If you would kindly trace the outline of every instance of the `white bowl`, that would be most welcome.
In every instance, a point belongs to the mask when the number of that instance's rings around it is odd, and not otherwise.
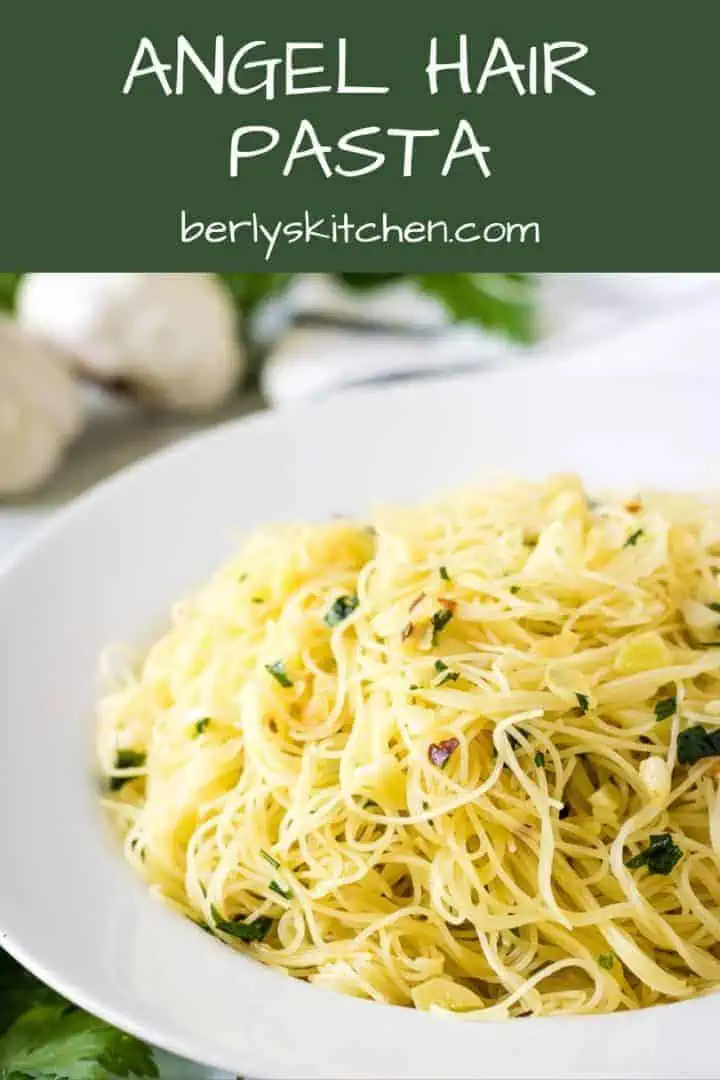
[[[80,500],[0,576],[0,681],[2,707],[0,757],[0,941],[22,962],[77,1003],[143,1038],[193,1060],[260,1078],[445,1078],[716,1077],[719,1000],[716,996],[625,1015],[480,1024],[363,1002],[305,985],[239,955],[152,900],[109,838],[98,807],[92,750],[98,655],[107,642],[142,642],[159,627],[170,604],[205,578],[235,548],[241,534],[262,521],[362,513],[376,500],[403,500],[500,469],[533,476],[560,469],[581,471],[591,485],[648,483],[670,487],[720,486],[720,445],[717,434],[718,383],[667,377],[653,381],[576,374],[570,364],[337,397],[313,406],[258,417],[217,430],[154,457]]]

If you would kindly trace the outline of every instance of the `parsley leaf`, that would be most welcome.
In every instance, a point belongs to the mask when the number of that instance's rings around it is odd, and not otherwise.
[[[440,687],[449,681],[457,681],[459,678],[459,673],[450,671],[447,664],[443,660],[437,659],[434,665],[436,672],[445,674],[435,686]]]
[[[644,530],[640,528],[631,533],[630,535],[623,544],[623,548],[625,548],[636,545],[638,540],[644,535]]]
[[[439,574],[442,579],[447,582],[451,580],[446,566],[442,565],[439,568]]]
[[[679,734],[677,743],[678,761],[680,765],[693,764],[703,758],[720,756],[720,729],[708,731],[698,724],[687,729]]]
[[[292,898],[292,890],[284,888],[275,880],[271,880],[269,884],[269,889],[284,898],[288,900]]]
[[[115,769],[125,769],[140,768],[145,764],[146,758],[146,753],[129,749],[121,749],[116,753]],[[116,791],[121,789],[128,782],[135,778],[128,776],[112,776],[109,781],[109,787],[111,791]]]
[[[432,626],[432,646],[436,645],[440,633],[447,625],[452,618],[454,613],[451,608],[442,608],[434,613],[431,620]]]
[[[605,954],[600,954],[597,958],[598,965],[605,970],[611,970],[614,964],[614,953],[607,953]]]
[[[202,734],[207,728],[210,723],[210,719],[208,716],[197,721],[194,726],[194,733],[193,737],[196,737]]]
[[[272,925],[272,919],[266,916],[262,916],[249,923],[241,921],[226,920],[215,907],[212,907],[212,915],[217,929],[244,942],[255,942],[264,940]]]
[[[534,757],[534,764],[539,768],[545,767],[545,756],[543,752],[537,751]]]
[[[291,688],[294,684],[287,674],[282,660],[276,662],[265,666],[265,667],[269,674],[273,676],[280,685],[285,688]]]
[[[655,704],[654,708],[655,716],[657,721],[662,721],[675,714],[677,707],[677,699],[675,695],[671,697],[659,700]]]
[[[706,605],[710,610],[717,613],[720,613],[720,603],[716,602],[711,602]]]
[[[579,708],[581,709],[583,714],[587,713],[589,706],[589,699],[587,695],[580,693],[576,693],[576,697],[578,704]]]
[[[4,1080],[112,1080],[116,1077],[149,1080],[158,1075],[151,1049],[142,1043],[78,1009],[36,980],[0,949],[0,1077]]]
[[[331,605],[324,617],[324,621],[329,627],[333,628],[339,625],[347,619],[357,608],[359,604],[359,600],[357,596],[344,595],[337,598]]]
[[[648,847],[624,862],[628,868],[635,869],[645,866],[650,874],[658,874],[667,875],[682,858],[682,851],[674,842],[670,833],[650,834]]]
[[[157,1073],[150,1048],[121,1032],[58,999],[54,1003],[35,1006],[16,1021],[0,1040],[0,1076],[11,1078],[51,1078],[55,1080],[110,1080],[114,1077],[156,1077]]]

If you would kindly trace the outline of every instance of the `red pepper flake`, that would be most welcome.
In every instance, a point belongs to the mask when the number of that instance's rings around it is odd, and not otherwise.
[[[449,759],[459,745],[459,740],[453,737],[438,743],[430,744],[428,750],[428,757],[430,762],[441,769],[445,767]]]
[[[410,613],[420,604],[425,597],[425,593],[421,592],[412,603],[409,608]]]
[[[404,642],[408,640],[412,634],[414,630],[414,625],[412,622],[408,622],[403,629],[401,633],[401,641]]]
[[[443,598],[439,598],[438,601],[439,605],[446,610],[454,613],[456,609],[457,605],[455,601]]]

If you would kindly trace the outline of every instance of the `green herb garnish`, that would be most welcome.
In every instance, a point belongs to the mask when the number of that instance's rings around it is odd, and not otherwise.
[[[417,684],[410,684],[408,688],[410,692],[411,691],[415,691],[419,689],[419,685]]]
[[[290,889],[284,889],[277,881],[273,880],[269,884],[269,889],[279,895],[286,899],[291,899],[293,894]]]
[[[456,682],[459,678],[459,673],[451,671],[448,671],[440,681],[436,684],[438,688],[442,686],[449,681]]]
[[[597,961],[600,967],[607,971],[611,970],[614,964],[614,953],[607,953],[605,954],[601,954],[597,957]]]
[[[650,834],[648,847],[625,862],[626,867],[633,869],[647,867],[649,874],[668,875],[682,857],[682,850],[674,842],[670,833]]]
[[[451,608],[442,608],[434,613],[431,620],[432,626],[432,646],[436,645],[440,633],[447,625],[452,618],[454,613]]]
[[[447,681],[457,681],[459,678],[459,673],[450,671],[447,664],[441,660],[436,660],[434,666],[437,673],[444,673],[444,677],[435,685],[438,687],[442,687]]]
[[[243,573],[241,574],[240,574],[237,580],[240,584],[244,582],[248,577],[248,573]]]
[[[635,546],[640,538],[644,535],[644,529],[640,528],[631,533],[630,535],[623,544],[623,549],[631,546]]]
[[[261,604],[265,602],[264,597],[254,596],[252,598],[252,603],[255,604]]]
[[[446,566],[442,565],[439,568],[439,574],[442,579],[447,582],[451,580]]]
[[[275,870],[280,869],[280,863],[271,855],[265,850],[261,850],[260,854]]]
[[[273,919],[262,915],[250,923],[224,919],[218,910],[213,906],[211,910],[216,929],[240,940],[246,942],[258,942],[263,940],[271,928]]]
[[[146,753],[128,749],[121,749],[116,754],[115,769],[132,769],[142,767],[146,761]],[[121,789],[126,783],[131,781],[135,777],[127,776],[112,776],[109,781],[109,787],[111,791],[116,791]]]
[[[720,613],[720,602],[709,602],[706,606],[711,610],[716,613]]]
[[[656,702],[654,708],[655,716],[657,721],[662,721],[673,715],[677,709],[677,699],[675,695]]]
[[[357,608],[359,604],[359,600],[357,596],[343,595],[334,600],[324,617],[324,621],[329,627],[333,628],[339,625],[347,619]]]
[[[589,706],[589,699],[587,695],[580,693],[576,693],[576,697],[578,705],[581,710],[583,714],[587,713]]]
[[[509,590],[511,594],[515,596],[519,593],[520,589],[520,585],[512,585]]]
[[[678,761],[680,765],[693,764],[701,759],[720,755],[720,730],[716,729],[708,731],[698,724],[687,729],[679,734],[677,742]]]
[[[280,685],[285,688],[289,688],[293,686],[293,682],[289,677],[286,672],[283,661],[279,661],[274,663],[265,666],[265,667],[269,674],[273,676]]]
[[[146,1080],[159,1076],[151,1048],[73,1005],[37,980],[0,949],[0,1076],[6,1080],[108,1080],[122,1076]]]
[[[194,737],[201,735],[207,728],[210,723],[210,719],[208,716],[197,721],[194,726]]]
[[[534,757],[534,764],[539,768],[545,767],[545,756],[543,752],[537,751]]]

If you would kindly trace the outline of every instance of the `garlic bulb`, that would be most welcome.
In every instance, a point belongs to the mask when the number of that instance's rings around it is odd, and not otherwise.
[[[213,274],[38,274],[28,274],[21,283],[16,301],[21,323],[75,354],[80,371],[102,382],[121,382],[148,403],[171,409],[204,411],[220,405],[231,394],[247,366],[238,339],[238,315],[230,292]]]
[[[30,335],[9,317],[1,317],[0,322],[0,495],[19,494],[41,485],[55,469],[67,445],[80,428],[82,421],[81,393],[70,367],[69,358],[54,346]]]

